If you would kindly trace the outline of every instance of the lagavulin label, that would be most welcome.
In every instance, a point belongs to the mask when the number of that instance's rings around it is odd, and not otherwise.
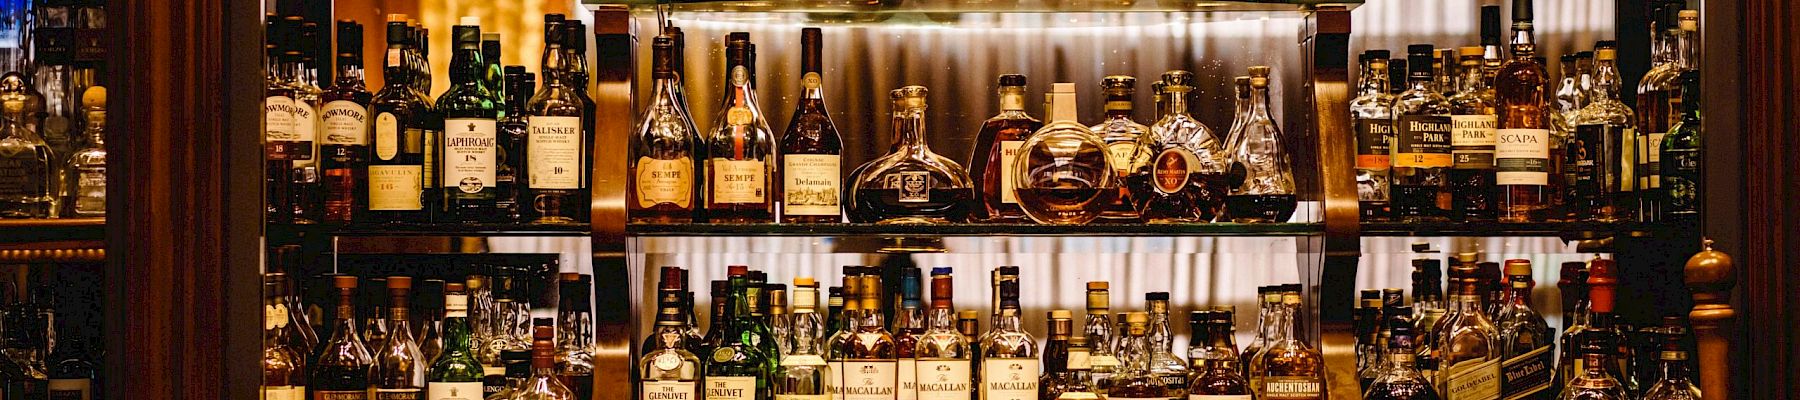
[[[756,395],[756,377],[708,376],[705,379],[705,400],[753,400]]]
[[[1421,116],[1400,116],[1396,128],[1396,138],[1391,162],[1393,167],[1432,168],[1445,168],[1453,166],[1451,152],[1451,136],[1452,124],[1451,117],[1446,115],[1425,115]]]
[[[1549,131],[1544,129],[1499,129],[1495,151],[1496,183],[1500,185],[1546,185],[1549,171]]]
[[[368,169],[369,187],[369,209],[379,211],[410,211],[422,209],[421,196],[423,179],[420,165],[369,165]]]
[[[971,393],[971,361],[957,359],[955,360],[920,360],[916,362],[916,372],[918,379],[917,387],[917,400],[969,400]]]
[[[1323,398],[1323,380],[1317,377],[1305,376],[1269,376],[1261,380],[1264,386],[1264,399],[1273,400],[1315,400]]]
[[[765,201],[767,188],[766,181],[768,172],[762,160],[735,160],[723,158],[715,158],[710,161],[712,172],[711,197],[713,203],[734,204],[761,203]]]
[[[695,382],[683,382],[643,381],[641,385],[642,400],[700,400],[695,398]]]
[[[1554,366],[1553,357],[1550,346],[1543,346],[1532,351],[1504,361],[1500,368],[1504,391],[1502,398],[1508,400],[1515,400],[1536,394],[1548,390],[1554,380]]]
[[[991,358],[983,360],[982,400],[1034,400],[1038,398],[1038,384],[1039,362],[1036,358]]]
[[[840,156],[832,154],[788,154],[782,156],[783,166],[783,187],[784,213],[790,215],[817,216],[821,215],[838,216],[841,210],[839,203],[840,189]]]
[[[485,188],[493,186],[496,182],[497,160],[496,120],[474,118],[476,119],[445,119],[442,187],[449,188],[454,187],[465,193],[479,193]]]
[[[1450,367],[1441,379],[1447,379],[1443,395],[1446,400],[1487,400],[1498,399],[1501,393],[1500,359],[1495,359],[1486,361],[1474,360],[1464,361]]]
[[[1001,157],[1000,164],[1001,178],[1001,193],[1002,203],[1009,204],[1013,204],[1017,203],[1017,199],[1014,189],[1016,184],[1014,176],[1014,164],[1018,151],[1023,146],[1023,141],[1003,141],[1000,143]]]
[[[534,116],[529,119],[527,131],[526,155],[528,187],[535,189],[558,189],[569,190],[582,188],[581,148],[583,138],[580,117],[556,116]]]
[[[639,159],[636,165],[636,173],[633,187],[640,207],[648,208],[660,204],[673,204],[682,208],[688,208],[692,202],[693,178],[693,161],[686,157],[674,159],[656,159],[645,156]]]
[[[893,361],[876,361],[872,362],[852,361],[845,361],[844,382],[840,388],[845,400],[893,400],[895,396],[897,372],[897,363]]]

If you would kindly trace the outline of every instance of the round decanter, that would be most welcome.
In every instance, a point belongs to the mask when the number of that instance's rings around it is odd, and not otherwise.
[[[960,223],[968,220],[973,193],[971,182],[963,166],[930,150],[924,137],[927,88],[920,86],[907,86],[892,91],[894,143],[890,153],[860,166],[848,192],[849,216],[852,222],[896,224]]]
[[[1038,223],[1076,225],[1085,224],[1099,217],[1101,213],[1119,194],[1119,184],[1110,161],[1106,143],[1088,127],[1076,121],[1077,113],[1074,85],[1070,83],[1055,83],[1047,101],[1050,123],[1034,133],[1021,145],[1014,162],[1015,194],[1027,216]]]

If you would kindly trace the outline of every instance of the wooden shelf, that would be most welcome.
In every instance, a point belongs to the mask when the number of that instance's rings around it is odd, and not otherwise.
[[[391,224],[268,224],[269,236],[296,235],[323,235],[337,237],[567,237],[588,236],[592,230],[589,224],[520,224],[512,223],[496,224],[490,223],[474,224],[452,223],[403,223]]]

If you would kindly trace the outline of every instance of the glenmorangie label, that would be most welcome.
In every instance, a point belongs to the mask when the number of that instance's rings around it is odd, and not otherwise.
[[[1443,395],[1445,400],[1491,400],[1500,398],[1501,390],[1500,360],[1496,358],[1492,360],[1472,360],[1464,361],[1447,369],[1448,373],[1439,379],[1447,379]]]
[[[373,389],[371,400],[425,400],[423,391],[419,389]],[[479,387],[478,385],[475,393],[479,393]]]
[[[528,181],[528,187],[535,189],[555,189],[571,190],[582,188],[582,136],[581,117],[557,116],[532,116],[529,120],[526,146]]]
[[[1551,346],[1544,346],[1527,353],[1504,361],[1501,366],[1504,392],[1502,398],[1506,400],[1516,400],[1549,390],[1554,379],[1554,364]]]
[[[1318,377],[1304,376],[1271,376],[1263,378],[1264,392],[1264,400],[1316,400],[1323,399],[1323,380]]]
[[[700,400],[695,397],[695,382],[689,381],[685,382],[643,381],[641,385],[642,400]]]
[[[706,376],[705,381],[705,400],[756,400],[756,377],[719,376]]]
[[[1546,185],[1549,171],[1549,131],[1544,129],[1499,129],[1495,151],[1496,183],[1500,185]]]
[[[639,159],[636,167],[635,188],[639,206],[646,208],[665,203],[687,208],[691,205],[693,184],[693,161],[686,157],[669,160],[651,158],[646,156]]]
[[[1039,361],[1034,358],[988,358],[983,360],[982,400],[1036,400],[1038,396],[1038,387]]]
[[[1428,168],[1447,168],[1453,166],[1451,151],[1451,141],[1452,121],[1449,115],[1408,115],[1399,117],[1396,129],[1396,138],[1391,162],[1393,167]]]
[[[1493,115],[1453,115],[1452,120],[1452,148],[1453,162],[1452,169],[1494,169],[1497,137],[1497,117]]]
[[[832,154],[787,154],[782,156],[784,214],[790,215],[825,216],[836,216],[840,214],[839,195],[841,190],[840,177],[840,156]]]
[[[1356,136],[1356,156],[1355,167],[1359,169],[1376,170],[1384,170],[1389,168],[1391,163],[1391,141],[1394,136],[1394,128],[1391,120],[1383,119],[1359,119],[1355,121]]]
[[[917,389],[917,400],[970,400],[971,389],[971,360],[951,359],[949,360],[920,360],[916,361]]]
[[[442,183],[444,188],[456,188],[463,193],[479,193],[485,188],[493,186],[496,181],[497,161],[497,124],[495,120],[489,119],[474,118],[472,119],[445,119],[443,177]]]
[[[369,390],[334,390],[330,391],[324,390],[314,391],[314,396],[312,400],[367,400],[371,399]]]
[[[481,382],[432,382],[427,385],[426,400],[481,400],[483,387]]]
[[[326,145],[366,145],[368,128],[367,109],[354,101],[338,100],[326,103],[321,112],[325,134],[322,142]],[[391,118],[391,114],[383,113],[387,115]]]
[[[840,388],[845,400],[894,400],[896,393],[897,363],[893,361],[845,361],[844,382]]]
[[[709,163],[712,169],[712,203],[729,204],[740,204],[763,203],[767,197],[766,188],[767,170],[762,160],[735,160],[724,158],[713,158]]]

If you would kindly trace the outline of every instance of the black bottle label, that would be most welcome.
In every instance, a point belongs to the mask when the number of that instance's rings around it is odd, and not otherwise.
[[[1390,167],[1390,148],[1394,135],[1394,128],[1390,119],[1359,119],[1355,121],[1356,137],[1356,168],[1363,169],[1383,170]]]
[[[1446,115],[1411,115],[1398,118],[1396,128],[1396,140],[1393,152],[1392,166],[1397,167],[1428,168],[1445,168],[1453,166],[1451,152],[1451,117]]]
[[[1554,365],[1550,346],[1543,346],[1522,355],[1505,360],[1501,366],[1503,398],[1508,399],[1515,399],[1550,390],[1554,375]]]

